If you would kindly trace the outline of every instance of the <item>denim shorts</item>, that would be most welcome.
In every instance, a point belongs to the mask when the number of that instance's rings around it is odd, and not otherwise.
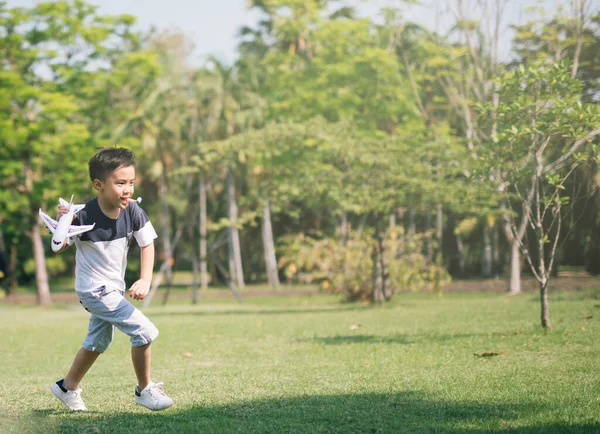
[[[155,340],[159,333],[153,323],[140,311],[124,298],[124,292],[103,286],[87,292],[77,292],[78,299],[85,309],[91,313],[88,329],[88,333],[82,346],[87,350],[102,353],[109,347],[113,339],[115,327],[129,336],[133,347],[139,347],[150,343]]]

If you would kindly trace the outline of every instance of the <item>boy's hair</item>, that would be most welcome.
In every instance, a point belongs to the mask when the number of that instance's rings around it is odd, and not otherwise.
[[[96,179],[104,182],[109,175],[115,170],[120,167],[124,167],[135,166],[135,156],[133,151],[123,148],[104,148],[95,154],[90,160],[88,164],[89,170],[89,175],[92,182]]]

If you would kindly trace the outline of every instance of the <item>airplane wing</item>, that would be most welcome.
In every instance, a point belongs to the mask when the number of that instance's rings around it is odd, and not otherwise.
[[[69,238],[86,232],[89,231],[94,228],[95,224],[95,223],[91,225],[79,225],[81,226],[74,225],[70,226],[69,229],[67,236]]]
[[[40,209],[39,210],[39,214],[45,224],[51,232],[52,233],[54,233],[58,224],[56,220],[53,219],[46,214]]]
[[[74,213],[76,213],[78,212],[85,207],[85,204],[73,204],[72,207]],[[59,200],[59,204],[64,207],[68,209],[71,204],[62,198],[60,196]]]
[[[85,207],[85,204],[81,204],[77,205],[74,204],[72,207],[74,213],[78,213],[79,211]]]

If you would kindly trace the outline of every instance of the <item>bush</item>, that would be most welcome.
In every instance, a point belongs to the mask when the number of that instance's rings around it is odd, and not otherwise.
[[[46,264],[48,275],[51,278],[55,277],[64,273],[67,269],[67,264],[63,256],[54,254],[54,255],[46,257]],[[27,260],[24,266],[24,272],[30,275],[34,275],[36,271],[36,261],[32,258]]]
[[[279,248],[279,267],[290,283],[294,281],[305,283],[319,283],[321,289],[341,294],[347,301],[371,300],[373,295],[372,280],[373,269],[372,254],[375,243],[373,238],[363,233],[351,232],[346,245],[340,239],[313,237],[303,234],[285,237]],[[422,252],[423,234],[404,235],[401,228],[387,234],[384,244],[392,288],[397,291],[402,290],[418,291],[423,290],[441,290],[442,285],[451,279],[444,268],[435,264],[428,264]]]

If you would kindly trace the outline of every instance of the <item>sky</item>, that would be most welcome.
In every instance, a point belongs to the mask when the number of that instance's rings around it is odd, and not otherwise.
[[[99,12],[104,15],[130,14],[138,17],[138,29],[146,30],[153,26],[159,29],[178,29],[190,37],[196,48],[189,62],[200,65],[208,55],[213,55],[228,63],[234,62],[236,58],[237,35],[240,28],[247,25],[254,26],[260,18],[259,12],[246,9],[245,0],[91,0],[90,2],[99,6]],[[519,23],[527,19],[527,15],[524,11],[524,6],[540,5],[551,14],[560,5],[568,5],[570,0],[507,0],[505,23]],[[406,8],[406,18],[430,28],[444,27],[444,23],[436,20],[435,7],[411,6]],[[381,7],[399,3],[399,0],[354,0],[360,15],[376,17]],[[500,58],[506,60],[510,55],[510,47],[511,31],[505,31],[502,35]],[[40,0],[7,0],[8,6],[32,7]],[[455,0],[425,0],[424,3],[435,4],[443,6],[453,4]],[[600,0],[588,0],[592,9],[600,10]]]

